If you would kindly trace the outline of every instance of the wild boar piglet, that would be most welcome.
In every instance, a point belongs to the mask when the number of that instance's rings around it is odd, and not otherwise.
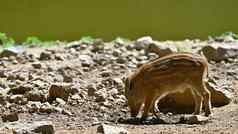
[[[143,103],[144,105],[142,119],[145,119],[148,115],[149,111],[155,106],[155,102],[157,102],[167,95],[171,93],[179,92],[183,92],[186,90],[190,90],[193,96],[195,104],[194,114],[200,114],[204,103],[205,115],[208,116],[211,114],[211,95],[210,91],[206,88],[205,81],[207,80],[208,66],[207,60],[203,57],[199,55],[195,54],[187,53],[177,53],[175,54],[171,54],[154,60],[144,64],[141,66],[133,73],[128,76],[125,81],[125,95],[128,101],[128,105],[130,109],[131,116],[133,117],[137,116]]]

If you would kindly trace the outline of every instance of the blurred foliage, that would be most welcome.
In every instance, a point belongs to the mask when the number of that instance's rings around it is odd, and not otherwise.
[[[12,47],[15,45],[15,40],[13,38],[9,37],[4,33],[0,32],[0,44],[2,44],[3,48],[7,48]]]
[[[89,44],[93,44],[95,39],[93,37],[89,36],[83,36],[80,40],[81,43],[87,44],[91,45]]]
[[[236,34],[232,32],[228,31],[230,32],[225,32],[218,36],[213,37],[211,36],[208,37],[210,41],[211,40],[219,41],[223,41],[228,37],[230,37],[235,40],[238,40],[238,34]]]
[[[130,42],[130,40],[126,38],[121,37],[117,37],[116,39],[112,41],[113,43],[120,44],[124,44]]]
[[[220,37],[224,37],[229,36],[236,40],[238,40],[238,34],[233,33],[233,32],[230,31],[228,32],[223,33]]]
[[[23,42],[23,45],[30,46],[30,47],[35,46],[39,46],[42,42],[38,37],[34,36],[30,36],[29,38],[28,36],[25,42]]]
[[[54,47],[59,45],[63,45],[64,44],[60,41],[43,41],[38,38],[38,37],[35,36],[31,36],[27,38],[25,42],[23,42],[23,45],[30,47],[38,47],[47,48]]]

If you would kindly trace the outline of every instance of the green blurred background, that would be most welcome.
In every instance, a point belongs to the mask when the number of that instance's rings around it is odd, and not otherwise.
[[[0,17],[0,32],[4,32],[18,41],[23,41],[28,36],[37,36],[41,39],[46,40],[76,40],[81,38],[81,36],[88,36],[99,37],[107,40],[111,40],[118,36],[134,39],[142,36],[149,35],[158,40],[179,40],[187,38],[195,38],[206,39],[210,35],[219,35],[226,31],[238,32],[238,1],[236,0],[1,0]]]

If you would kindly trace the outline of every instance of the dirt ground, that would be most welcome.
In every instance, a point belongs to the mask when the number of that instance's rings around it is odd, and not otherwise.
[[[146,54],[143,50],[131,48],[119,45],[105,44],[109,47],[98,48],[82,44],[78,45],[77,44],[69,47],[62,47],[46,49],[38,48],[29,48],[23,53],[5,58],[1,58],[0,73],[1,80],[0,87],[0,91],[8,90],[8,93],[2,97],[5,103],[0,105],[0,113],[3,114],[8,111],[19,113],[19,122],[52,121],[57,134],[70,133],[83,133],[88,134],[97,132],[97,126],[101,123],[124,128],[133,134],[172,134],[177,133],[186,134],[195,133],[199,134],[202,133],[207,134],[211,133],[232,134],[238,133],[238,80],[237,75],[238,61],[233,59],[228,62],[218,62],[220,63],[211,62],[210,66],[210,73],[219,80],[225,80],[229,82],[233,96],[231,102],[227,105],[220,107],[212,107],[213,115],[209,117],[209,122],[198,124],[191,124],[179,123],[178,121],[183,114],[177,114],[172,112],[166,113],[162,113],[161,117],[165,122],[156,121],[154,118],[147,124],[141,124],[136,121],[134,122],[130,120],[129,113],[124,95],[124,85],[122,79],[131,71],[135,70],[137,66],[157,57],[155,54]],[[49,102],[51,106],[62,109],[67,112],[49,111],[51,112],[37,111],[31,111],[32,108],[27,105],[31,102],[37,101],[42,104],[48,102],[47,98],[49,87],[55,83],[62,83],[70,85],[72,89],[76,90],[75,94],[71,94],[65,104],[60,104],[57,101]],[[13,89],[19,87],[20,84],[23,87],[24,93],[9,92]],[[44,96],[36,100],[29,98],[29,93],[35,91],[36,96]],[[21,101],[12,99],[11,97],[18,94],[21,94]],[[30,86],[29,90],[25,91],[27,86]],[[24,102],[24,98],[27,98],[26,102]]]

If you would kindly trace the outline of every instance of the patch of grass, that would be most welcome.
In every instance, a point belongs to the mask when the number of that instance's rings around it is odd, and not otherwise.
[[[15,40],[13,38],[9,37],[4,33],[0,32],[0,44],[2,44],[3,48],[9,48],[14,46],[15,44]]]
[[[33,36],[31,36],[27,38],[25,42],[23,42],[23,46],[24,45],[28,47],[38,47],[47,48],[54,47],[59,45],[63,45],[63,43],[59,41],[43,41],[38,38],[39,37]]]
[[[37,47],[48,48],[63,45],[61,46],[65,45],[65,42],[57,41],[43,41],[38,38],[39,37],[34,36],[30,36],[26,38],[26,40],[21,44],[24,45],[26,47]],[[2,51],[4,49],[8,48],[12,48],[16,46],[15,41],[13,38],[9,37],[4,33],[0,32],[0,45],[3,45],[1,46],[0,47],[0,51]],[[89,43],[89,39],[85,38],[87,39],[82,39],[87,42],[88,41]]]
[[[80,40],[81,43],[88,44],[90,45],[93,44],[95,39],[93,37],[89,36],[83,36]]]
[[[217,40],[221,39],[224,39],[226,37],[231,37],[236,40],[238,40],[238,34],[236,34],[230,31],[222,33],[220,36],[216,36],[216,38],[215,36],[214,39],[219,39]],[[214,37],[212,37],[209,38],[213,38]]]
[[[229,36],[236,40],[238,39],[238,34],[233,33],[233,32],[230,31],[228,32],[223,33],[220,37],[224,37]]]
[[[42,42],[38,37],[34,36],[30,36],[29,38],[28,36],[25,42],[23,42],[23,46],[24,45],[31,47],[36,46],[40,46],[40,45]]]
[[[58,46],[62,46],[66,43],[64,43],[60,41],[47,41],[40,43],[40,47],[44,48],[48,48]]]
[[[124,44],[130,42],[130,40],[126,38],[120,37],[116,37],[116,39],[112,41],[113,43],[120,44]]]

